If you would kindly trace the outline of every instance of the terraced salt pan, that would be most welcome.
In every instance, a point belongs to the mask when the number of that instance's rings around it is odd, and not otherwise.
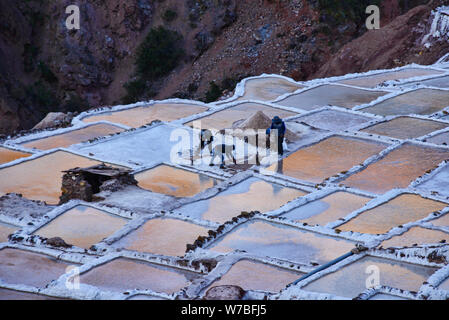
[[[445,290],[449,291],[449,278],[447,279],[441,283],[438,287],[438,289],[443,290]]]
[[[52,136],[45,138],[28,142],[21,144],[23,147],[32,149],[33,148],[43,150],[47,150],[62,147],[66,147],[95,138],[105,136],[119,132],[125,131],[122,128],[115,126],[107,124],[96,124],[80,129],[57,135]]]
[[[0,300],[59,300],[56,298],[49,297],[47,296],[30,293],[11,290],[0,288]]]
[[[418,84],[430,87],[445,88],[449,88],[449,76],[442,76],[444,77],[440,77],[432,79],[420,81],[412,83],[413,84]]]
[[[282,215],[282,217],[289,219],[306,223],[310,225],[325,225],[330,222],[336,221],[341,218],[358,209],[362,208],[365,204],[371,200],[371,198],[357,195],[346,192],[339,191],[318,200],[313,201]]]
[[[421,196],[413,194],[403,194],[386,203],[362,213],[348,222],[337,228],[343,231],[353,231],[361,233],[376,234],[382,234],[387,232],[394,227],[406,224],[410,222],[421,220],[433,212],[443,209],[447,206],[445,203],[423,198]]]
[[[341,297],[354,298],[367,289],[366,283],[372,272],[372,266],[379,268],[380,281],[380,285],[411,291],[417,292],[421,286],[436,270],[435,268],[426,267],[422,266],[374,257],[367,256],[336,271],[326,275],[310,283],[301,289],[308,291],[333,294]]]
[[[138,184],[141,188],[155,192],[180,197],[190,197],[195,195],[202,191],[217,185],[220,181],[216,179],[200,174],[165,165],[159,165],[159,166],[143,172],[136,174],[135,178],[138,182]]]
[[[191,244],[200,236],[208,236],[208,229],[191,223],[175,219],[159,218],[152,219],[114,244],[114,247],[137,251],[170,256],[184,256],[187,244]]]
[[[150,290],[163,293],[171,294],[178,291],[188,285],[190,281],[198,276],[194,273],[161,266],[157,265],[153,265],[145,262],[123,258],[117,258],[107,263],[94,268],[81,275],[80,282],[97,287],[105,291],[122,292],[131,289]]]
[[[62,214],[35,232],[35,234],[48,238],[59,237],[63,239],[66,243],[87,249],[111,235],[124,226],[128,220],[91,207],[80,205]]]
[[[368,299],[369,300],[404,300],[410,300],[402,297],[387,294],[379,293],[376,294]]]
[[[251,79],[245,82],[245,92],[243,96],[236,100],[252,100],[269,101],[273,100],[282,95],[293,92],[304,87],[281,78],[275,77],[265,77],[261,78]]]
[[[6,163],[13,161],[17,159],[30,156],[30,154],[22,152],[11,150],[6,148],[0,147],[0,165]]]
[[[192,127],[198,123],[201,124],[201,129],[214,129],[219,130],[228,128],[232,128],[235,123],[239,121],[243,121],[249,118],[259,111],[261,111],[267,116],[271,118],[278,116],[281,118],[291,117],[297,115],[297,113],[287,111],[255,103],[243,103],[233,107],[214,113],[210,115],[185,124]]]
[[[277,209],[288,202],[306,194],[306,192],[299,190],[285,187],[260,180],[256,178],[249,178],[209,199],[192,203],[184,206],[177,211],[183,214],[197,218],[222,223],[230,220],[235,216],[239,216],[243,210],[247,212],[254,211],[267,212]]]
[[[440,74],[444,72],[429,69],[413,68],[408,68],[402,70],[382,73],[344,80],[338,82],[343,84],[364,87],[369,88],[373,88],[386,81],[398,80],[424,76],[428,76]]]
[[[153,128],[121,136],[91,145],[84,146],[79,149],[80,152],[87,155],[92,154],[101,159],[106,159],[112,162],[118,162],[134,164],[137,163],[147,165],[157,164],[163,162],[170,162],[171,158],[171,151],[180,143],[177,139],[174,141],[169,141],[172,134],[177,138],[176,132],[187,133],[186,129],[176,131],[174,127],[166,125],[160,125]],[[182,146],[182,150],[190,150],[190,136],[188,142]]]
[[[379,103],[370,107],[362,109],[362,111],[384,116],[395,115],[407,115],[412,114],[425,115],[429,115],[440,111],[448,106],[449,106],[449,91],[445,91],[434,89],[423,88],[402,94]]]
[[[326,130],[339,131],[345,130],[351,127],[357,126],[372,120],[372,118],[367,117],[356,114],[345,112],[338,111],[334,110],[324,110],[300,118],[295,121],[303,122],[311,126],[322,129]]]
[[[447,190],[447,182],[449,178],[449,167],[444,167],[443,169],[439,171],[433,176],[428,180],[418,185],[417,188],[423,190],[432,191],[436,191],[441,194],[444,195],[449,196],[449,190]]]
[[[320,183],[325,179],[341,172],[346,171],[357,165],[386,148],[386,144],[362,139],[337,136],[334,136],[311,146],[301,149],[290,155],[282,161],[282,165],[272,165],[266,170],[276,171],[287,176],[316,183]]]
[[[445,133],[441,133],[426,139],[426,142],[442,145],[449,145],[449,132],[443,132]]]
[[[13,233],[20,228],[18,227],[3,223],[0,223],[0,242],[4,242],[8,241],[8,235],[12,234]]]
[[[0,195],[13,192],[21,194],[28,199],[45,201],[50,204],[58,204],[61,191],[61,187],[63,171],[77,167],[87,167],[99,164],[99,162],[63,151],[59,151],[28,161],[23,162],[13,166],[0,169]]]
[[[449,243],[449,234],[440,231],[427,229],[419,227],[414,227],[401,235],[395,236],[392,238],[381,243],[384,248],[395,247],[411,247],[416,244],[419,245],[426,244],[430,244],[441,243],[442,240]]]
[[[259,290],[271,292],[278,292],[286,287],[290,283],[301,277],[303,274],[272,266],[253,261],[245,260],[240,260],[232,266],[230,270],[217,281],[211,284],[209,288],[206,291],[211,288],[224,285],[235,285],[239,286],[245,290]]]
[[[290,96],[286,98],[276,102],[276,104],[289,107],[297,108],[301,110],[313,110],[321,107],[330,105],[334,106],[338,106],[346,108],[352,108],[356,106],[369,103],[386,94],[388,92],[366,90],[338,85],[322,85]]]
[[[39,287],[43,287],[51,281],[57,279],[66,272],[66,268],[70,265],[66,263],[48,256],[34,253],[17,249],[6,248],[1,250],[0,251],[0,279],[5,282],[11,284],[22,284]]]
[[[445,215],[437,219],[431,221],[432,224],[436,226],[447,227],[449,227],[449,214],[445,214]]]
[[[148,106],[144,106],[118,111],[106,112],[96,115],[89,116],[83,119],[83,122],[90,123],[100,121],[107,121],[124,125],[135,128],[148,124],[155,120],[165,121],[169,122],[170,121],[176,120],[196,114],[206,111],[209,108],[191,104],[166,104],[162,103]]]
[[[344,180],[345,185],[379,194],[384,193],[393,188],[405,188],[414,180],[425,173],[427,171],[435,168],[444,160],[449,159],[449,151],[441,149],[407,143],[392,151],[380,160],[369,165],[368,167]]]
[[[320,235],[277,224],[257,220],[243,224],[222,238],[211,246],[209,250],[222,253],[232,252],[234,250],[243,250],[253,255],[282,259],[306,264],[313,263],[323,264],[337,258],[353,249],[355,244],[351,242],[334,238],[327,237]]]
[[[399,117],[389,121],[376,124],[365,129],[361,130],[361,131],[373,134],[381,135],[399,139],[411,139],[423,136],[435,131],[441,130],[447,127],[449,125],[442,122],[421,119],[417,118],[407,117]]]

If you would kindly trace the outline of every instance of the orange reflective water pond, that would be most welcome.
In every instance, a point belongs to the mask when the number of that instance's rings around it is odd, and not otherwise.
[[[77,167],[88,167],[100,163],[100,162],[66,152],[62,151],[58,151],[47,155],[6,168],[0,169],[0,195],[8,193],[19,193],[28,199],[45,201],[50,204],[58,204],[61,192],[61,188],[63,171]]]
[[[140,289],[141,290],[151,290],[157,292],[163,292],[169,294],[176,292],[185,287],[193,279],[198,276],[193,273],[151,264],[146,262],[121,258],[117,259],[97,267],[81,275],[80,282],[98,287],[103,290],[110,291],[115,291],[122,292],[126,290]]]
[[[128,220],[118,216],[114,216],[103,211],[87,206],[78,206],[69,210],[56,218],[34,233],[47,238],[59,237],[65,240],[66,243],[87,249],[89,249],[92,245],[97,243],[111,235],[124,226]]]
[[[160,218],[152,219],[114,244],[114,247],[138,251],[171,256],[184,256],[187,244],[192,244],[200,236],[207,236],[208,228],[200,226],[187,222],[175,219],[169,219]]]
[[[0,147],[0,165],[6,163],[13,161],[17,159],[30,156],[32,154],[17,151],[11,150],[6,148]]]
[[[33,148],[43,150],[47,150],[55,148],[64,147],[68,147],[75,144],[87,141],[94,138],[105,136],[115,133],[125,131],[119,127],[107,124],[96,124],[80,129],[57,135],[41,139],[28,142],[22,144],[23,147],[28,148]]]
[[[125,125],[135,128],[148,124],[155,120],[168,121],[176,120],[206,111],[209,108],[201,106],[188,104],[154,104],[154,105],[138,107],[120,111],[106,112],[96,115],[89,116],[83,119],[84,122],[108,121]]]
[[[265,78],[253,79],[246,81],[245,86],[245,92],[243,96],[236,100],[252,100],[271,101],[284,94],[290,93],[302,88],[304,87],[295,83],[276,77],[263,77]]]
[[[295,94],[277,102],[276,103],[280,105],[285,106],[302,109],[303,110],[313,110],[321,107],[330,105],[334,106],[338,106],[346,108],[352,108],[356,106],[368,103],[388,93],[387,92],[379,91],[373,91],[336,85],[324,85]]]
[[[195,195],[200,192],[217,185],[220,181],[205,175],[195,173],[166,165],[160,165],[152,169],[136,174],[135,178],[138,182],[138,184],[141,188],[155,192],[180,197],[190,197]]]
[[[394,237],[381,243],[384,248],[395,247],[411,247],[416,244],[416,245],[429,244],[441,243],[442,241],[449,242],[449,234],[436,230],[432,230],[419,227],[413,227],[403,234]]]
[[[387,232],[394,227],[422,219],[426,217],[433,212],[443,209],[447,206],[445,203],[423,198],[421,196],[413,194],[403,194],[393,199],[386,203],[362,213],[348,222],[337,228],[343,231],[353,231],[362,233],[377,234],[382,234]]]
[[[449,91],[429,89],[424,88],[402,94],[379,103],[371,107],[365,108],[360,111],[362,111],[384,116],[393,115],[408,115],[412,114],[425,115],[429,115],[440,111],[449,105]]]
[[[315,233],[307,232],[294,228],[257,220],[242,225],[216,242],[212,244],[210,250],[218,252],[225,253],[235,250],[243,250],[253,255],[264,257],[278,258],[307,264],[312,262],[323,264],[337,258],[353,249],[355,244],[349,241],[335,238],[328,237]]]
[[[367,256],[338,270],[338,271],[328,274],[310,283],[301,289],[302,290],[323,293],[330,293],[342,297],[353,298],[357,296],[368,289],[366,284],[369,276],[373,274],[373,270],[379,271],[380,281],[380,285],[411,291],[418,292],[421,286],[437,269],[407,263],[397,262],[390,260],[375,257]]]
[[[5,249],[0,250],[0,279],[5,282],[11,284],[23,284],[31,286],[43,287],[51,281],[58,279],[61,275],[65,273],[69,264],[57,260],[49,256],[16,249],[5,248]]]
[[[381,135],[399,139],[410,139],[420,137],[428,134],[432,132],[446,128],[449,125],[441,122],[420,119],[408,117],[400,117],[389,121],[377,124],[362,130],[361,131],[373,134]]]
[[[366,168],[343,181],[344,185],[379,194],[384,193],[393,188],[406,188],[412,181],[421,176],[427,171],[435,168],[443,161],[449,158],[449,151],[447,150],[407,143],[392,151],[379,161],[371,164]]]
[[[8,241],[8,235],[12,234],[13,233],[20,228],[18,227],[3,223],[0,223],[0,242],[3,242]]]
[[[216,196],[209,199],[196,202],[183,206],[180,211],[186,214],[198,218],[223,223],[241,214],[242,211],[250,212],[251,211],[259,211],[262,213],[277,209],[288,202],[306,194],[306,192],[273,184],[254,178],[250,178],[220,193]]]
[[[339,81],[339,83],[363,87],[373,88],[382,83],[386,81],[396,80],[424,76],[428,76],[440,74],[444,72],[428,69],[414,68],[402,69],[404,70],[386,72],[374,75],[363,76],[356,78]]]
[[[283,289],[289,284],[304,275],[301,273],[279,268],[274,266],[270,266],[262,263],[246,260],[240,260],[232,266],[230,270],[219,280],[211,284],[209,288],[225,285],[235,285],[239,286],[245,290],[259,290],[271,292],[278,292]]]
[[[443,290],[449,290],[449,278],[447,279],[441,283],[438,287],[438,289]]]
[[[332,222],[344,217],[355,210],[362,208],[365,204],[371,200],[371,198],[357,195],[346,192],[339,191],[318,200],[312,201],[281,216],[285,218],[306,223],[310,225],[316,225],[316,224],[324,226],[328,223]]]
[[[267,169],[273,171],[295,178],[310,181],[316,183],[322,182],[325,179],[341,172],[346,171],[363,162],[367,159],[383,150],[388,145],[381,143],[362,139],[334,136],[311,146],[301,149],[290,155],[282,161],[282,170],[275,164]]]
[[[192,127],[195,125],[200,124],[202,129],[214,129],[219,130],[228,128],[232,128],[233,124],[238,121],[245,120],[249,118],[259,111],[261,111],[267,116],[271,118],[278,116],[281,118],[285,118],[297,115],[297,113],[287,111],[280,109],[270,107],[265,105],[254,103],[243,103],[238,105],[210,115],[185,124]]]

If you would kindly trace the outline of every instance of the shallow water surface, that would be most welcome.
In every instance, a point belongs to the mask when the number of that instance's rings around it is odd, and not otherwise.
[[[382,234],[387,232],[392,228],[425,218],[433,212],[440,210],[446,207],[446,203],[423,198],[421,196],[413,194],[403,194],[386,203],[362,213],[348,222],[337,228],[343,231],[353,231],[362,233],[377,234]]]

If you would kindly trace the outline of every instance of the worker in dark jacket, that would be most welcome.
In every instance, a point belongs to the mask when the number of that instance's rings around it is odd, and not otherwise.
[[[278,151],[279,155],[283,156],[283,143],[285,135],[286,129],[285,123],[284,122],[280,117],[276,116],[272,119],[272,122],[271,127],[266,130],[266,132],[269,136],[272,130],[277,130],[278,138]]]

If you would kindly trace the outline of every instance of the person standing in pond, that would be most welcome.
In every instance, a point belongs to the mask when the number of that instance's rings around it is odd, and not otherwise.
[[[284,122],[280,117],[276,116],[272,119],[272,122],[271,127],[266,130],[267,135],[271,135],[272,130],[277,130],[278,144],[278,154],[282,156],[283,154],[283,143],[285,135],[286,129],[285,123]]]

